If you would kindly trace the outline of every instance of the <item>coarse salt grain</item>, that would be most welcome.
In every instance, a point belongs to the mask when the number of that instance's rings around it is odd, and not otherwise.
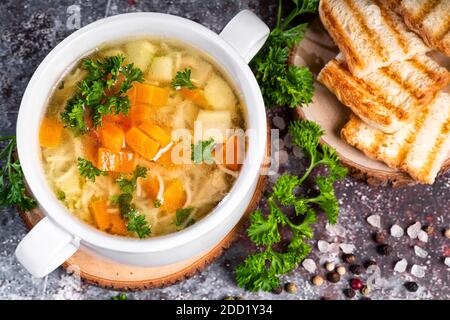
[[[303,260],[302,265],[309,273],[315,273],[317,267],[316,266],[316,262],[315,264],[314,260],[308,258],[308,259]]]
[[[428,242],[428,235],[424,230],[420,230],[418,234],[418,237],[419,241],[424,242]]]
[[[416,222],[407,228],[407,232],[408,236],[412,239],[416,239],[418,236],[421,230],[421,224],[420,222]]]
[[[346,254],[348,254],[353,253],[356,248],[355,247],[353,244],[349,244],[341,243],[343,244],[339,244],[341,245],[339,246],[342,251]]]
[[[335,236],[344,237],[345,235],[345,228],[342,226],[338,224],[334,224],[334,225],[327,223],[325,227],[325,228],[331,236]]]
[[[390,232],[391,236],[398,238],[402,237],[404,234],[404,229],[399,226],[395,224],[391,227]]]
[[[416,245],[415,247],[414,245],[414,251],[416,255],[422,258],[426,258],[428,254],[428,252],[422,248]]]
[[[394,271],[401,273],[406,271],[407,265],[407,260],[403,258],[396,263],[394,267]]]
[[[446,257],[444,261],[445,265],[448,265],[446,266],[450,267],[450,257]]]
[[[371,215],[366,219],[368,223],[374,227],[379,228],[381,228],[381,219],[379,215]]]
[[[422,266],[414,264],[411,269],[411,274],[414,276],[419,278],[423,278],[425,276],[426,266]]]
[[[321,240],[319,240],[317,244],[318,250],[321,252],[328,252],[330,248],[330,244],[328,242]]]

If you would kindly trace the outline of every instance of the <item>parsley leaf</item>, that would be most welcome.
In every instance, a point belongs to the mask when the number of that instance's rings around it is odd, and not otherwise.
[[[155,199],[153,203],[154,207],[156,208],[160,208],[161,206],[162,205],[160,200],[159,199]]]
[[[289,24],[298,16],[307,13],[311,13],[316,11],[319,0],[293,0],[295,7],[287,17],[282,21],[281,17],[282,9],[282,1],[280,0],[276,27],[272,30],[262,50],[255,56],[250,65],[260,86],[265,102],[267,106],[282,105],[286,105],[292,108],[311,103],[314,90],[313,83],[313,76],[307,67],[292,66],[287,65],[289,53],[293,46],[302,40],[306,31],[307,23],[300,24],[294,27],[288,28]]]
[[[178,209],[176,212],[175,223],[177,227],[182,226],[190,216],[194,209],[192,208],[181,208],[183,209]],[[188,225],[190,222],[189,220]],[[194,219],[189,219],[192,220]]]
[[[127,179],[127,176],[122,174],[116,181],[120,188],[123,193],[132,194],[136,188],[137,179],[140,178],[145,178],[147,174],[147,167],[137,166],[130,179]]]
[[[139,213],[132,203],[133,198],[133,194],[136,189],[137,179],[146,177],[148,168],[144,167],[138,165],[129,179],[125,174],[120,176],[115,180],[122,192],[119,196],[114,196],[111,200],[113,204],[118,205],[121,217],[127,220],[127,230],[131,232],[135,232],[139,238],[145,238],[151,233],[151,229],[148,223],[145,219],[145,215]]]
[[[105,177],[108,173],[97,168],[89,161],[85,159],[79,157],[77,160],[78,160],[78,165],[77,165],[80,176],[84,177],[94,182],[96,181],[96,177],[101,175]]]
[[[208,161],[212,159],[212,153],[213,149],[217,146],[213,138],[211,136],[211,138],[205,141],[200,141],[199,140],[197,144],[191,144],[191,160],[195,162],[194,163],[198,164],[202,162],[203,161]]]
[[[13,160],[13,153],[16,147],[16,136],[6,136],[4,137],[0,137],[0,142],[6,142],[6,144],[0,152],[0,207],[13,206],[17,206],[20,210],[25,211],[31,210],[37,206],[37,204],[35,200],[27,195],[24,181],[24,177],[19,160]]]
[[[347,170],[339,164],[339,159],[334,149],[319,144],[323,131],[315,123],[305,120],[291,122],[289,129],[293,144],[303,149],[310,161],[310,165],[302,177],[286,174],[281,175],[274,185],[272,191],[267,200],[269,210],[266,215],[259,209],[253,212],[250,218],[250,225],[247,231],[249,237],[256,245],[266,247],[261,251],[253,254],[246,258],[243,263],[236,268],[235,272],[238,285],[252,291],[264,290],[269,291],[280,285],[280,276],[292,271],[310,252],[311,248],[307,240],[313,238],[314,232],[312,226],[315,222],[319,207],[325,214],[330,223],[336,223],[339,211],[339,206],[333,187],[334,182],[343,178]],[[328,167],[328,175],[315,177],[315,181],[319,189],[318,194],[309,196],[299,196],[296,191],[310,175],[313,169],[320,165]],[[278,247],[282,239],[281,233],[281,228],[286,228],[290,231],[289,245],[283,250]],[[285,212],[290,207],[294,208],[295,215],[303,218],[299,224]]]
[[[193,90],[197,88],[191,81],[190,77],[191,75],[191,69],[187,68],[186,69],[182,71],[178,71],[174,79],[173,79],[171,83],[171,87],[174,89],[179,89],[183,87],[187,88],[188,89]]]
[[[88,75],[78,84],[78,89],[74,96],[67,102],[65,109],[60,116],[66,127],[70,128],[77,134],[81,134],[86,133],[89,129],[87,117],[91,117],[93,126],[96,127],[102,124],[102,116],[110,114],[123,114],[127,115],[130,107],[130,100],[126,94],[132,87],[132,83],[136,81],[143,82],[143,74],[141,70],[137,68],[132,64],[124,65],[125,58],[120,55],[99,60],[86,59],[82,62],[81,67],[88,71]]]
[[[123,293],[120,293],[116,295],[111,297],[111,300],[128,300],[128,299],[127,295]]]
[[[139,237],[140,238],[144,238],[148,236],[150,234],[151,230],[146,220],[144,215],[140,214],[139,213],[136,209],[133,208],[128,212],[127,217],[128,221],[127,226],[127,230],[131,232],[135,232]]]

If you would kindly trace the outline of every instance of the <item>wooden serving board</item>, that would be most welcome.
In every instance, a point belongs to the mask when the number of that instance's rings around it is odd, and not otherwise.
[[[141,267],[121,264],[114,261],[103,258],[83,246],[70,258],[63,265],[65,269],[69,272],[89,283],[105,288],[127,291],[165,287],[188,278],[196,273],[201,271],[210,263],[220,256],[232,243],[235,239],[238,231],[242,226],[249,214],[255,210],[262,195],[266,184],[266,175],[261,174],[258,181],[254,195],[242,219],[222,241],[213,247],[194,258],[184,261],[166,266],[150,267]],[[33,228],[43,217],[43,213],[38,209],[25,212],[19,211],[20,215],[29,229]],[[271,150],[270,129],[268,124],[268,138],[266,146],[266,154],[265,159],[260,172],[263,173],[270,168],[270,156]]]
[[[347,121],[351,112],[350,109],[341,104],[338,99],[325,87],[315,80],[315,94],[312,102],[309,106],[301,108],[297,108],[297,113],[299,117],[311,120],[317,122],[325,131],[326,135],[322,138],[322,142],[331,146],[337,150],[343,164],[349,168],[349,173],[356,178],[366,181],[370,185],[376,186],[381,185],[390,185],[394,187],[398,187],[417,184],[407,173],[390,168],[382,162],[371,159],[363,153],[350,145],[340,138],[340,131]],[[295,48],[291,54],[290,63],[297,65],[307,65],[316,77],[325,64],[337,55],[339,51],[317,17],[311,24],[301,44]],[[438,53],[433,53],[433,57],[442,65],[450,69],[450,59]],[[441,169],[442,174],[450,169],[450,155]]]

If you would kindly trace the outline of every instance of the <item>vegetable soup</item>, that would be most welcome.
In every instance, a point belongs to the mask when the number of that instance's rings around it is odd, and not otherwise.
[[[178,42],[144,38],[129,40],[103,46],[76,64],[55,87],[48,103],[47,111],[42,121],[39,137],[44,170],[56,197],[76,216],[100,230],[114,235],[144,238],[168,234],[186,228],[208,214],[229,192],[240,171],[245,150],[245,122],[243,106],[236,91],[215,63],[206,55]]]

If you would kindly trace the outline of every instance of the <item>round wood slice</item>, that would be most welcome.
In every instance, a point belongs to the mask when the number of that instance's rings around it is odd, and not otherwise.
[[[253,197],[242,219],[222,241],[213,247],[192,259],[165,266],[151,267],[141,267],[121,264],[104,258],[97,255],[82,245],[79,250],[63,264],[67,271],[89,283],[105,288],[128,291],[165,287],[188,278],[198,272],[203,270],[206,266],[220,256],[231,244],[235,238],[239,229],[243,224],[250,213],[255,210],[262,195],[266,182],[266,175],[261,174]],[[43,215],[39,208],[26,212],[18,210],[27,227],[30,229],[42,219]],[[263,173],[270,168],[270,129],[268,125],[268,141],[266,145],[266,156],[261,171]]]
[[[322,143],[328,144],[337,150],[343,164],[349,168],[349,173],[354,177],[365,181],[371,186],[386,185],[397,187],[417,184],[407,173],[389,167],[382,162],[371,159],[363,153],[345,142],[340,136],[340,131],[347,121],[351,112],[349,108],[346,107],[325,87],[315,80],[315,94],[312,102],[309,106],[297,109],[298,117],[314,121],[320,125],[326,133],[322,139]],[[297,65],[307,65],[316,77],[325,64],[337,55],[339,51],[323,27],[319,19],[315,19],[311,24],[303,40],[291,53],[290,63]],[[433,57],[443,66],[450,68],[450,59],[438,53],[433,53]],[[441,174],[450,169],[450,154],[441,169]]]

